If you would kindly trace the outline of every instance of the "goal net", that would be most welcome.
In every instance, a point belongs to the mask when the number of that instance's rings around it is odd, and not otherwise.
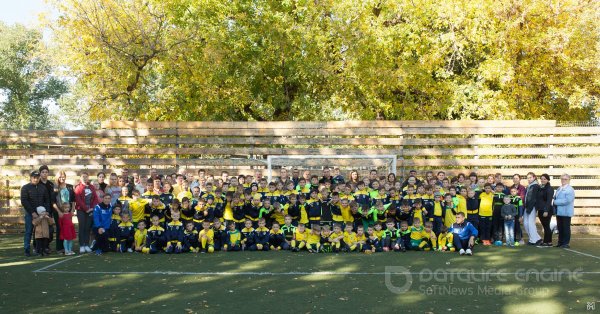
[[[315,170],[322,169],[326,167],[333,168],[337,167],[343,170],[363,170],[367,171],[372,169],[385,170],[389,173],[396,174],[397,160],[397,155],[269,155],[267,158],[267,171],[269,182],[271,182],[274,175],[273,169],[278,169],[285,168],[289,169],[294,168],[301,170]]]

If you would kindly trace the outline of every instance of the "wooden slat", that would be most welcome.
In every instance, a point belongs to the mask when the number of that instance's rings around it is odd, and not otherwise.
[[[600,179],[571,179],[571,185],[576,188],[579,187],[600,187]]]
[[[115,137],[120,136],[125,137],[148,136],[155,136],[176,135],[178,130],[172,129],[118,129],[116,130],[0,130],[0,137],[36,137],[40,138],[49,137]]]
[[[600,216],[600,207],[591,208],[577,207],[579,208],[575,208],[575,215],[580,216]]]
[[[576,197],[589,197],[600,198],[600,194],[600,190],[578,190],[576,189],[575,191]],[[598,201],[598,205],[600,205],[600,199]]]
[[[213,122],[201,121],[179,122],[151,121],[144,122],[134,121],[101,121],[101,128],[106,129],[141,128],[178,128],[182,129],[207,128],[231,128],[235,129],[244,128],[269,128],[273,129],[292,128],[338,128],[361,127],[371,128],[402,127],[428,128],[431,127],[488,127],[493,124],[495,128],[515,128],[516,125],[521,128],[540,127],[556,127],[556,121],[550,120],[517,120],[495,121],[476,120],[432,121],[414,121],[407,120],[403,121],[330,121],[326,122],[310,121],[291,121],[247,122],[243,121],[229,122]]]
[[[70,158],[68,159],[0,159],[0,166],[26,166],[30,167],[44,164],[49,166],[66,167],[74,166],[81,167],[95,166],[100,165],[112,166],[135,165],[180,165],[197,164],[213,165],[221,163],[229,165],[264,165],[267,160],[239,159],[219,159],[215,160],[207,159],[191,159],[157,158],[124,159],[118,158],[94,159],[86,159]],[[481,166],[517,166],[532,165],[541,166],[545,165],[552,166],[577,165],[600,165],[600,160],[597,158],[582,158],[560,159],[552,159],[440,159],[398,160],[398,167],[439,167],[462,166],[471,168]],[[327,160],[315,158],[311,159],[296,160],[292,159],[276,161],[278,165],[300,166],[304,165],[311,166],[318,166],[317,162],[322,162],[332,165],[348,166],[354,164],[358,166],[362,166],[372,164],[368,159],[367,162],[356,159],[345,160],[337,159]],[[387,158],[385,163],[381,163],[376,165],[386,165],[390,162]]]
[[[491,138],[419,138],[417,139],[401,138],[299,138],[265,137],[234,137],[194,138],[179,138],[179,144],[212,144],[235,145],[359,145],[414,146],[420,146],[429,145],[433,146],[446,145],[519,145],[566,144],[600,144],[600,136],[584,136],[562,137],[513,137]]]
[[[0,138],[0,144],[10,145],[21,144],[26,145],[31,144],[55,146],[68,145],[145,145],[192,144],[247,145],[361,145],[409,146],[470,145],[523,145],[578,144],[600,144],[600,136],[517,137],[463,138],[345,138],[325,137],[319,138],[267,137],[257,137],[253,136],[243,137],[183,137],[178,139],[174,137],[141,137],[80,138],[32,138],[21,136],[23,137]]]
[[[551,166],[574,165],[600,165],[600,158],[562,158],[540,159],[527,159],[523,158],[515,159],[410,159],[404,160],[404,165],[410,167],[416,167],[433,166],[437,167],[450,166],[464,166],[468,167],[483,166],[516,166],[537,165],[542,166],[546,165]]]
[[[0,144],[11,145],[21,144],[26,145],[32,144],[53,146],[72,145],[153,145],[151,144],[158,145],[177,144],[177,138],[173,137],[138,137],[108,138],[31,138],[23,136],[24,137],[0,138]]]
[[[576,198],[575,200],[575,204],[573,204],[577,207],[591,207],[598,206],[600,203],[600,199],[585,198],[581,199],[582,198]]]
[[[432,171],[436,173],[439,171],[443,171],[450,176],[455,176],[461,173],[467,175],[471,172],[475,172],[481,176],[485,176],[489,174],[501,173],[504,177],[510,177],[514,174],[520,174],[523,178],[528,172],[532,172],[538,175],[545,173],[549,174],[551,176],[559,176],[564,173],[568,173],[572,176],[596,176],[600,175],[600,168],[552,168],[548,167],[544,168],[499,168],[489,167],[491,168],[482,167],[466,169],[431,168],[428,168],[421,169],[416,169],[419,175],[423,175],[427,171]],[[404,169],[407,175],[411,167],[408,167]],[[402,169],[398,169],[398,173],[402,174]]]
[[[406,149],[402,150],[402,155],[407,156],[473,156],[477,155],[484,156],[488,155],[499,156],[509,156],[513,155],[517,156],[538,155],[596,155],[600,154],[600,147],[591,146],[587,147],[561,147],[555,146],[553,147],[540,147],[496,148],[426,148]]]
[[[572,217],[571,224],[576,225],[600,225],[600,217]]]
[[[280,129],[250,128],[240,128],[236,129],[218,128],[206,128],[184,129],[179,129],[179,135],[186,136],[296,136],[300,135],[305,136],[372,136],[376,135],[383,136],[416,135],[482,135],[486,134],[493,135],[528,135],[532,134],[545,135],[563,135],[592,134],[596,135],[600,134],[600,127],[575,127],[553,128],[497,128],[493,127],[479,128],[374,128],[327,128],[305,129],[300,130],[296,128],[292,129],[278,128]]]
[[[539,155],[600,155],[600,147],[559,147],[555,146],[550,148],[544,147],[522,148],[428,148],[406,149],[360,149],[352,148],[341,149],[322,147],[324,148],[281,148],[259,147],[213,147],[199,148],[191,147],[174,148],[130,147],[122,148],[104,147],[90,148],[86,147],[78,148],[67,147],[63,148],[0,149],[0,156],[26,156],[34,154],[38,156],[47,155],[62,155],[66,156],[77,155],[185,155],[198,155],[202,154],[211,155],[382,155],[415,156],[487,156],[516,156]]]

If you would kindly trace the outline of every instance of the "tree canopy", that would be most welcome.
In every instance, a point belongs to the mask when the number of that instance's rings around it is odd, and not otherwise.
[[[69,76],[76,77],[75,94],[94,119],[181,120],[314,120],[367,119],[548,119],[585,121],[600,115],[600,2],[591,0],[548,1],[542,0],[440,0],[436,1],[388,0],[88,0],[54,0],[60,16],[53,26],[56,34],[57,60]]]
[[[22,25],[8,26],[0,21],[0,129],[40,129],[56,125],[49,114],[47,102],[55,102],[68,91],[67,83],[54,75],[51,64],[45,57],[40,45],[41,35],[39,31],[26,28]]]

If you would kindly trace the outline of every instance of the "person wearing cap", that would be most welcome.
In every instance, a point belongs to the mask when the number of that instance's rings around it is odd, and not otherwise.
[[[40,184],[46,187],[48,192],[47,191],[50,202],[50,209],[48,210],[48,214],[53,217],[57,222],[58,218],[58,214],[54,207],[56,200],[53,194],[54,194],[55,186],[53,182],[49,178],[49,173],[50,175],[49,169],[47,165],[43,165],[39,167],[40,179]],[[53,242],[55,230],[57,235],[58,240],[58,231],[57,226],[53,225],[49,227],[50,236],[49,237],[49,242]],[[60,240],[55,242],[61,242]]]
[[[25,256],[31,256],[31,244],[33,228],[33,217],[37,218],[36,208],[42,206],[49,212],[50,206],[50,198],[46,186],[40,184],[40,171],[34,171],[30,173],[30,182],[24,185],[21,189],[20,197],[21,203],[25,211],[25,224],[24,247]]]

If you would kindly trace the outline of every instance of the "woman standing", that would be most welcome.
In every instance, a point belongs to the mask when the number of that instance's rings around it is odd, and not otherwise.
[[[80,253],[88,253],[92,252],[89,241],[90,239],[91,228],[93,223],[93,214],[94,208],[99,202],[94,186],[90,182],[88,172],[82,172],[80,182],[75,189],[75,199],[77,214],[79,229],[79,241]]]
[[[525,230],[529,237],[528,244],[531,245],[538,245],[542,244],[542,240],[537,231],[536,224],[536,217],[538,205],[536,203],[538,198],[539,190],[539,186],[536,175],[532,172],[529,172],[527,175],[528,185],[526,191],[524,202],[524,213],[521,219]]]
[[[64,249],[63,241],[58,241],[58,236],[60,233],[60,226],[58,222],[61,215],[62,217],[63,207],[65,204],[69,206],[70,212],[75,211],[75,194],[73,185],[66,183],[66,173],[62,170],[58,172],[58,173],[55,179],[57,183],[54,185],[53,196],[53,208],[54,218],[57,223],[55,224],[57,238],[56,245],[56,249],[58,253],[62,253]]]
[[[555,247],[569,248],[571,232],[570,228],[571,222],[571,218],[574,214],[574,203],[575,195],[574,190],[570,185],[570,176],[564,173],[561,177],[561,185],[557,190],[554,199],[553,204],[556,210],[557,226],[559,234],[558,237],[558,243]]]
[[[538,216],[542,225],[544,233],[543,240],[541,246],[548,247],[552,246],[552,230],[550,227],[550,223],[554,210],[552,204],[554,194],[554,190],[550,184],[550,178],[548,174],[542,174],[540,177],[540,188],[539,192],[537,196],[536,204],[536,208],[538,211]]]
[[[99,172],[97,175],[97,182],[100,190],[104,191],[106,189],[107,185],[107,183],[105,183],[105,179],[106,175],[104,172]]]

